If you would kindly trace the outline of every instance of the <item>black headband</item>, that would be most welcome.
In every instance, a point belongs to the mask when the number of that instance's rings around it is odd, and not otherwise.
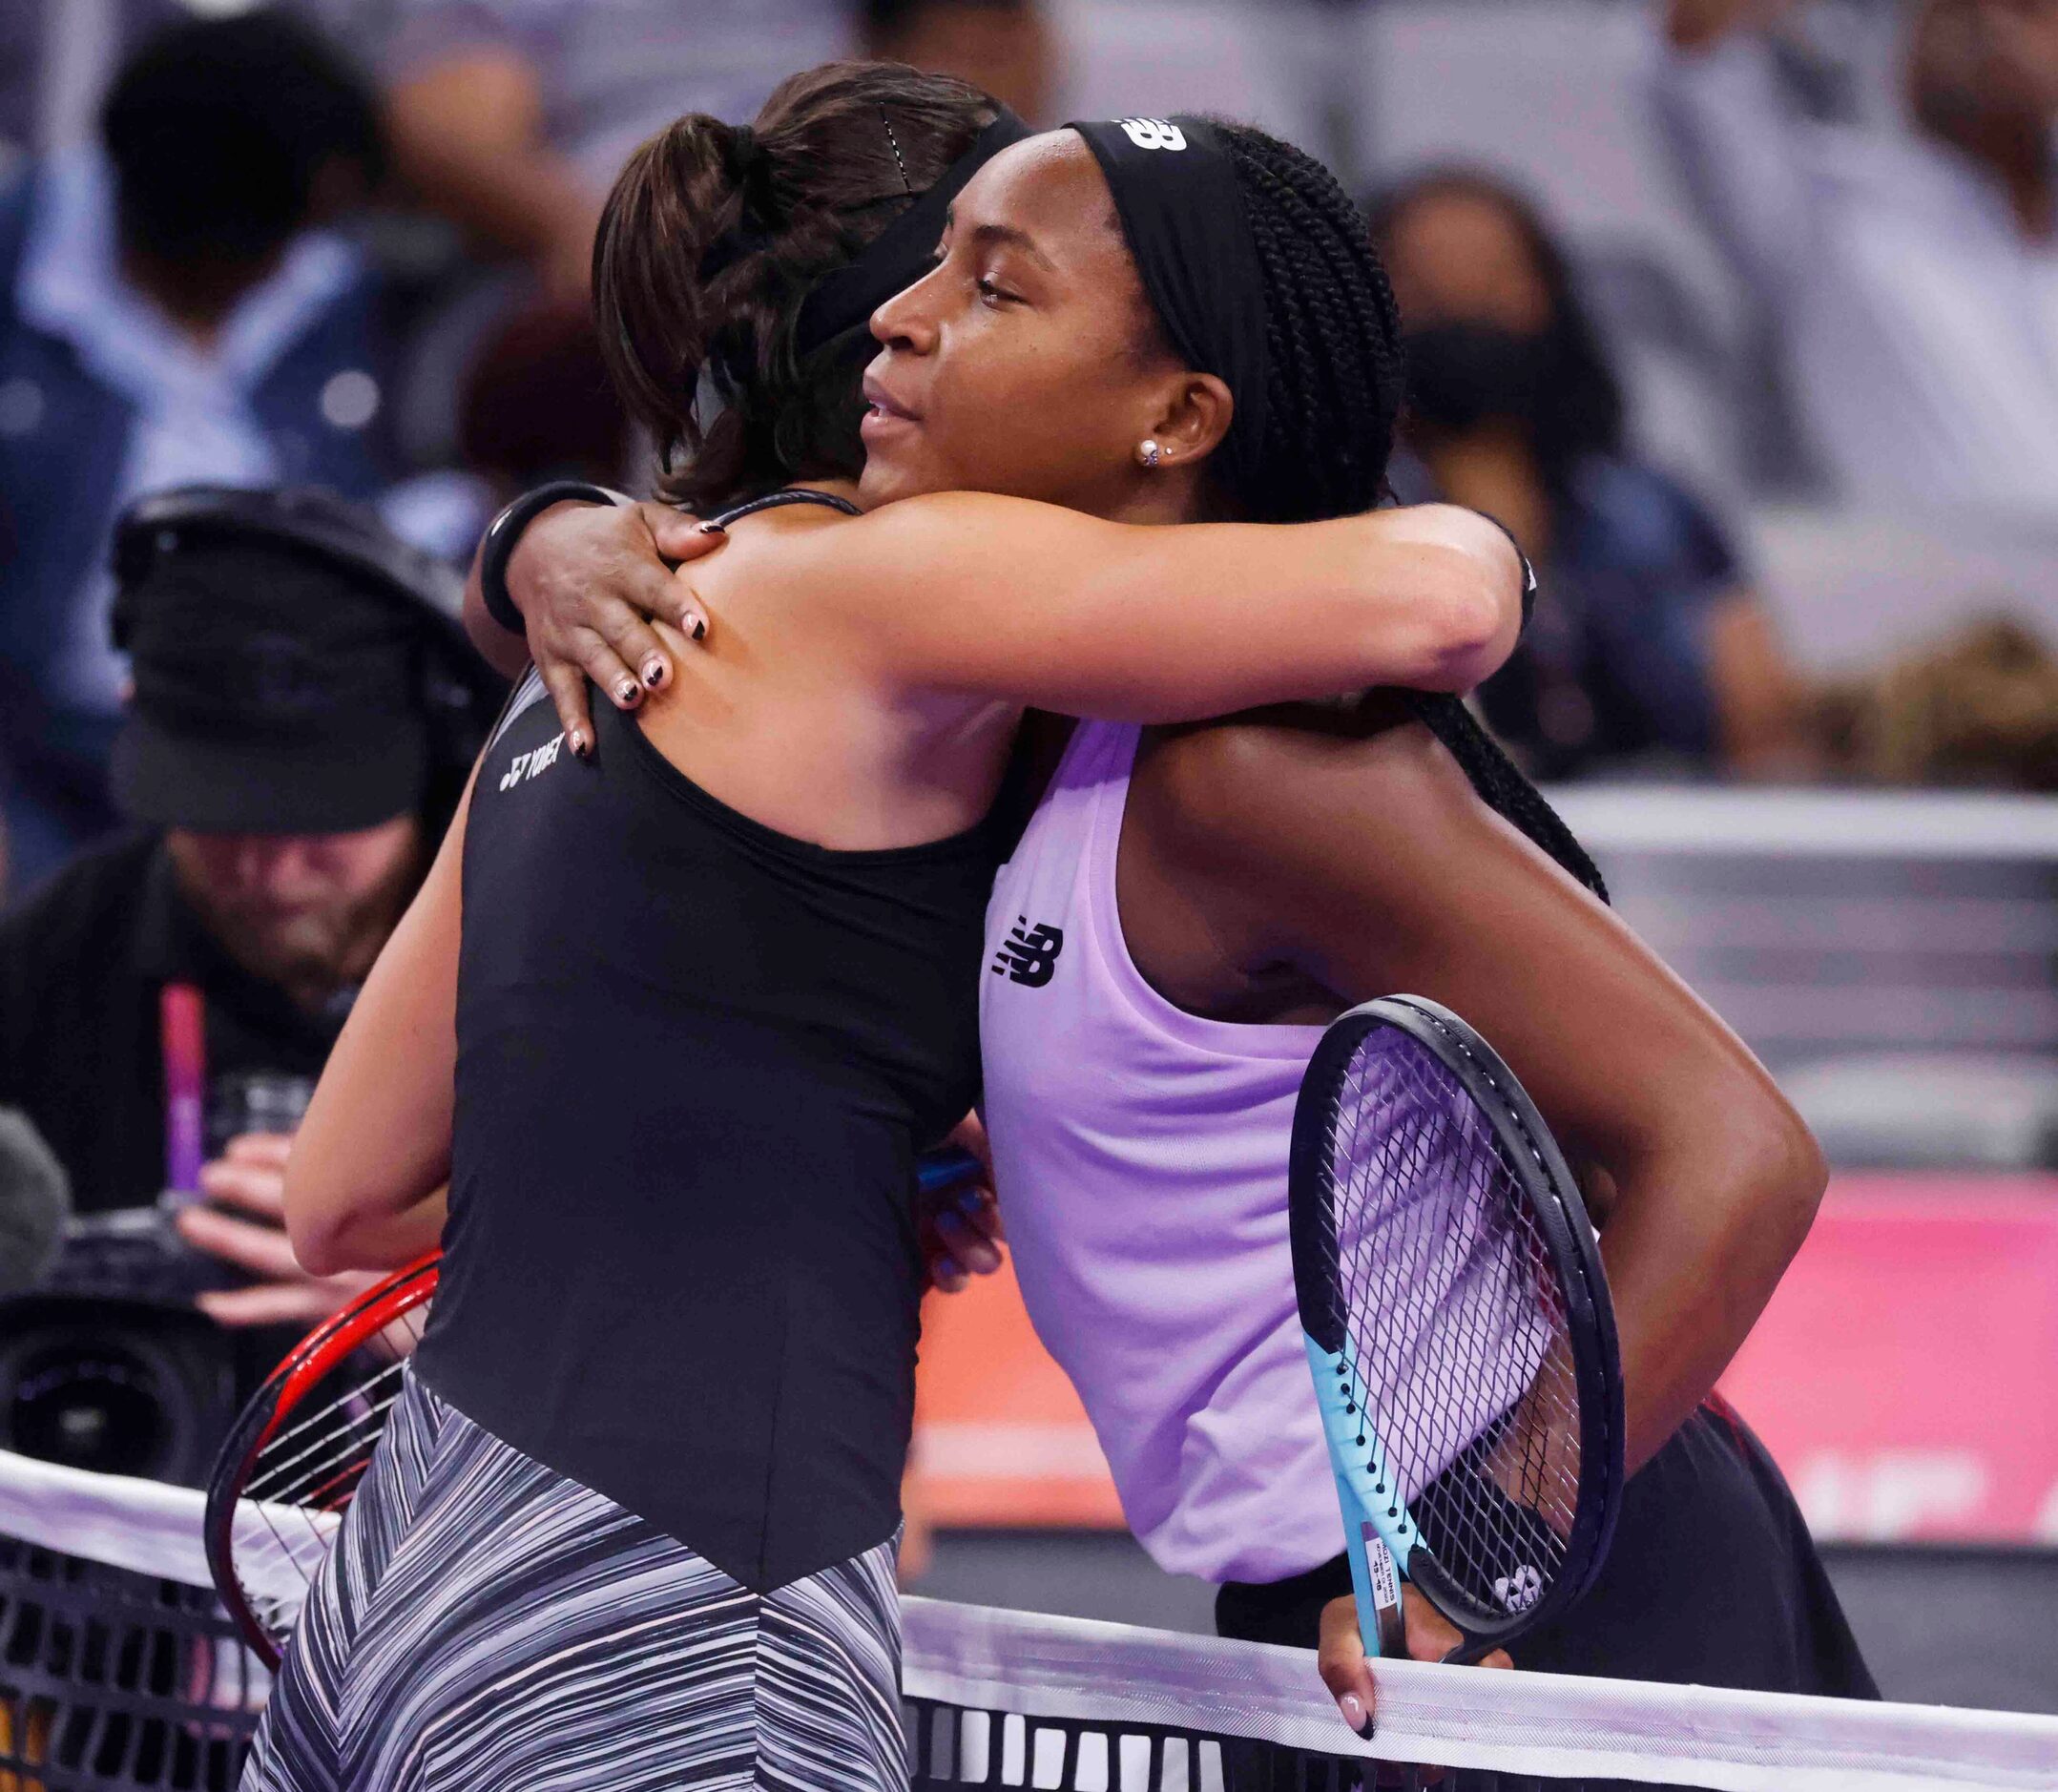
[[[1010,111],[1003,107],[994,120],[981,132],[967,150],[854,261],[821,278],[803,302],[796,327],[795,349],[803,357],[849,331],[867,323],[874,310],[925,274],[943,232],[949,205],[981,167],[1004,150],[1036,134]]]
[[[1215,374],[1229,386],[1235,402],[1232,424],[1221,448],[1232,491],[1253,490],[1264,448],[1269,365],[1263,279],[1244,199],[1220,132],[1204,119],[1183,115],[1166,119],[1137,118],[1071,124],[1093,153],[1111,188],[1122,228],[1147,294],[1177,353],[1195,370]]]

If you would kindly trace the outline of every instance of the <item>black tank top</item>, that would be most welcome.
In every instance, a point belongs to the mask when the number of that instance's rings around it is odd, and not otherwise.
[[[836,852],[794,840],[726,807],[680,774],[612,703],[594,698],[595,754],[574,758],[532,673],[490,745],[475,788],[465,843],[452,1175],[442,1281],[416,1369],[441,1395],[507,1442],[650,1520],[754,1590],[771,1589],[873,1547],[894,1532],[910,1417],[922,1269],[910,1212],[914,1156],[964,1115],[977,1090],[977,999],[985,906],[1004,836],[991,822],[951,840],[903,849]]]

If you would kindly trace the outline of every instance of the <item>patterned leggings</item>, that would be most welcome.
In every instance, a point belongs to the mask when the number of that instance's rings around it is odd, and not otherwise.
[[[254,1743],[241,1792],[676,1792],[678,1788],[883,1792],[908,1784],[898,1692],[900,1640],[893,1542],[764,1594],[750,1592],[669,1535],[486,1432],[412,1376],[306,1606]]]

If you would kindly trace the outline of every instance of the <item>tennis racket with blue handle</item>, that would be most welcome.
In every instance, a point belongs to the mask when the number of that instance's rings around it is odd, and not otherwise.
[[[1393,995],[1354,1009],[1327,1028],[1303,1080],[1293,1129],[1289,1186],[1290,1227],[1299,1309],[1341,1507],[1366,1652],[1404,1655],[1399,1583],[1410,1580],[1463,1635],[1456,1659],[1474,1660],[1559,1617],[1592,1581],[1611,1540],[1624,1485],[1622,1381],[1614,1323],[1593,1230],[1571,1175],[1537,1111],[1499,1055],[1456,1014],[1422,998]]]

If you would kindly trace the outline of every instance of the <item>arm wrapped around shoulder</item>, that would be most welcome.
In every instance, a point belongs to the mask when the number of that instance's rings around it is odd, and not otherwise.
[[[1506,660],[1519,631],[1526,573],[1521,555],[1496,523],[1449,505],[1386,511],[1299,524],[1124,525],[1046,504],[975,493],[934,493],[911,498],[790,544],[757,575],[759,585],[785,584],[844,648],[898,688],[980,694],[1102,719],[1176,722],[1384,685],[1445,693],[1469,688]]]
[[[1513,650],[1522,628],[1525,595],[1531,579],[1527,561],[1502,525],[1474,511],[1448,505],[1427,505],[1377,511],[1362,521],[1377,531],[1366,579],[1368,593],[1377,590],[1387,563],[1404,557],[1408,585],[1419,614],[1420,663],[1388,681],[1425,691],[1465,692],[1498,671]],[[1365,627],[1378,632],[1382,652],[1394,654],[1396,615],[1387,604],[1369,605]]]

